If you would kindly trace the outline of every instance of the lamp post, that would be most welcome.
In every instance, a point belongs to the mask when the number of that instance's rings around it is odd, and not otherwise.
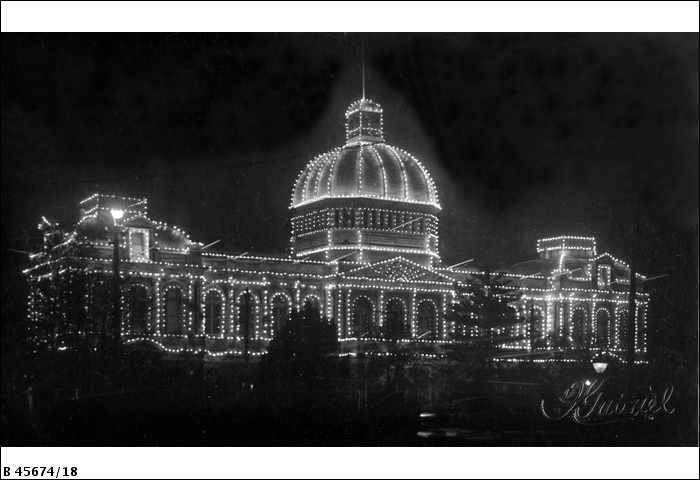
[[[124,215],[123,209],[112,209],[110,211],[113,221],[113,256],[112,260],[113,278],[113,326],[114,330],[113,335],[115,352],[118,352],[119,346],[121,339],[121,315],[120,292],[120,247],[119,242],[120,232],[117,223]]]
[[[603,374],[606,370],[608,366],[608,362],[607,361],[599,360],[594,360],[592,363],[594,370],[597,374]]]

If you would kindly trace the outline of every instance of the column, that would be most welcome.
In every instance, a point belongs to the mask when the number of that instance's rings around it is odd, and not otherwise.
[[[384,338],[384,323],[385,319],[383,303],[384,303],[384,297],[385,291],[382,289],[380,289],[379,294],[378,307],[377,305],[378,311],[379,333],[379,337]]]
[[[436,312],[436,315],[438,315],[437,321],[438,335],[436,336],[440,337],[441,332],[443,340],[448,340],[448,330],[445,324],[448,305],[447,294],[443,293],[441,296],[442,302],[442,312]],[[452,295],[454,296],[454,292]]]
[[[414,288],[411,292],[409,308],[409,316],[410,322],[411,338],[416,338],[417,337],[416,312],[416,291]]]
[[[357,337],[357,332],[354,331],[354,326],[352,326],[352,314],[351,310],[352,306],[352,289],[348,289],[345,295],[346,299],[345,304],[345,335]]]
[[[160,336],[162,334],[161,315],[161,310],[162,306],[161,301],[161,297],[160,276],[156,276],[154,282],[154,309],[155,307],[154,316],[154,331],[156,336]]]
[[[343,302],[343,293],[341,287],[336,287],[336,317],[338,337],[340,339],[345,337],[345,331],[343,317],[343,310],[342,306]]]
[[[230,326],[231,328],[230,321],[232,308],[231,301],[231,288],[227,281],[222,285],[223,297],[223,334],[224,338],[230,337],[231,333]]]

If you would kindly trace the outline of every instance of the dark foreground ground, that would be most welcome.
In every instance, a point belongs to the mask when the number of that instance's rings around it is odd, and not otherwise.
[[[539,409],[540,399],[560,393],[572,380],[596,377],[589,365],[562,367],[524,366],[475,370],[461,363],[419,363],[407,361],[336,360],[329,369],[286,369],[277,365],[236,361],[203,363],[195,357],[165,358],[152,352],[133,352],[120,367],[101,367],[98,359],[79,359],[69,355],[44,360],[43,368],[30,383],[32,392],[14,387],[18,382],[3,381],[2,445],[215,446],[338,445],[513,445],[697,445],[697,396],[692,395],[692,385],[677,385],[673,403],[677,412],[650,420],[582,426],[568,420],[557,422],[544,418]],[[646,368],[633,372],[611,373],[611,382],[629,381],[638,385],[672,383],[674,378],[661,379]]]

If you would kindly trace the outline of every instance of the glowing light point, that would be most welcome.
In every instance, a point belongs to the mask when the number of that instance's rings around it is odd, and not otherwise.
[[[604,373],[608,366],[608,362],[596,361],[598,362],[593,362],[593,367],[596,373],[600,374]]]
[[[111,209],[110,212],[112,217],[114,221],[122,219],[125,213],[124,210],[120,209]]]

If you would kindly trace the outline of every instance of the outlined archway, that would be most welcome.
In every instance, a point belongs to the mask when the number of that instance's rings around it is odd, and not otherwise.
[[[149,318],[150,316],[149,294],[146,286],[139,284],[133,284],[128,291],[128,325],[129,333],[133,335],[142,335],[147,334],[150,326]]]
[[[607,308],[601,308],[596,311],[595,317],[596,327],[595,346],[599,348],[608,348],[611,343],[610,332],[611,334],[611,316]]]
[[[205,332],[207,336],[223,336],[224,320],[224,297],[220,291],[212,289],[206,292],[204,298],[204,312]]]
[[[178,285],[169,285],[164,289],[163,296],[163,311],[164,333],[170,335],[181,335],[184,331],[185,305],[183,291]]]
[[[91,318],[91,324],[90,328],[92,334],[105,334],[109,329],[113,309],[112,307],[113,303],[111,299],[111,290],[107,284],[101,280],[92,285],[91,296],[91,306],[90,310]],[[42,296],[38,295],[37,302],[41,301]]]
[[[419,339],[430,340],[438,339],[438,318],[437,314],[438,310],[436,305],[431,299],[423,299],[418,303],[416,317],[416,335]]]
[[[629,322],[629,308],[625,305],[616,309],[616,316],[614,324],[613,346],[617,348],[626,346],[628,342]]]
[[[407,309],[404,301],[399,298],[395,297],[387,300],[385,304],[384,335],[387,339],[397,339],[408,338],[410,334],[407,318]]]
[[[569,329],[573,348],[578,349],[583,349],[588,347],[588,326],[587,328],[588,318],[587,313],[584,306],[578,305],[572,311]]]
[[[374,306],[367,296],[359,296],[353,301],[352,310],[352,330],[351,334],[357,338],[365,338],[374,336]]]
[[[261,334],[266,338],[273,338],[275,334],[281,326],[285,324],[289,317],[291,310],[292,301],[290,296],[283,292],[275,292],[270,299],[269,316],[264,320]]]
[[[529,305],[525,314],[527,329],[528,339],[532,342],[533,346],[540,347],[543,345],[543,340],[546,336],[546,319],[543,306],[536,305]]]
[[[237,337],[250,340],[256,336],[256,321],[259,311],[258,298],[249,290],[244,290],[238,295],[236,303],[236,312],[234,330]]]

